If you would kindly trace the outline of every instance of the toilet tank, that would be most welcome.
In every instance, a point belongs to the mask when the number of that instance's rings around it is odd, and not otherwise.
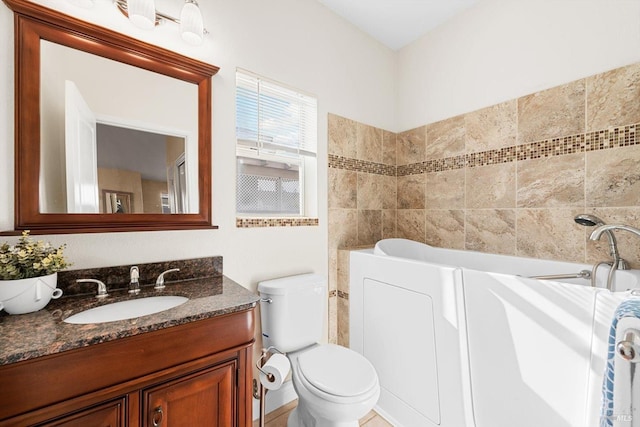
[[[294,351],[315,343],[321,339],[326,311],[326,291],[327,283],[325,278],[316,274],[303,274],[259,282],[258,289],[261,297],[260,308],[261,314],[262,332],[264,347],[272,346],[283,352]]]

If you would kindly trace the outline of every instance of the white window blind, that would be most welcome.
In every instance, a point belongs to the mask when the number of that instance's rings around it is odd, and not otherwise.
[[[317,100],[313,97],[300,92],[276,82],[265,79],[254,74],[243,70],[236,70],[236,112],[237,142],[239,147],[245,147],[276,154],[291,154],[315,157],[317,149]]]

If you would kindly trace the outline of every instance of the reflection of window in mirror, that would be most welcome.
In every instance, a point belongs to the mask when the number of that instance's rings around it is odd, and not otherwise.
[[[162,193],[161,195],[161,199],[162,213],[171,213],[171,208],[169,198],[169,194],[167,193]]]
[[[106,189],[132,193],[132,209],[129,213],[164,213],[161,194],[170,194],[167,167],[181,155],[183,159],[181,186],[177,194],[180,198],[170,213],[198,213],[198,101],[197,86],[187,82],[46,41],[41,39],[41,127],[40,212],[45,213],[106,212],[104,198],[96,196]],[[65,108],[65,89],[70,81],[77,89],[78,94],[94,117],[94,132],[97,136],[97,166],[98,188],[82,177],[91,175],[88,158],[92,153],[86,135],[90,135],[92,131],[79,132],[74,147],[66,142],[70,132],[65,129],[65,117],[69,116]],[[75,128],[87,128],[87,124],[83,123]],[[87,195],[96,195],[87,202]],[[89,206],[95,199],[95,208]],[[81,202],[73,202],[80,197]]]

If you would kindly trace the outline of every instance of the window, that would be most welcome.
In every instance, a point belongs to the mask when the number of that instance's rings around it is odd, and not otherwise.
[[[236,70],[236,115],[237,155],[236,210],[239,215],[256,216],[310,216],[315,214],[316,204],[317,102],[316,98],[243,70]]]

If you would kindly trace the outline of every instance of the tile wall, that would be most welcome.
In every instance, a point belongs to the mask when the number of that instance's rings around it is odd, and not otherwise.
[[[338,281],[338,272],[348,268],[348,251],[335,255],[336,249],[374,243],[377,238],[394,236],[407,238],[442,247],[539,258],[591,263],[608,258],[606,241],[594,243],[588,240],[590,229],[574,223],[573,217],[580,213],[593,213],[608,223],[622,223],[640,227],[640,141],[636,140],[640,122],[640,64],[634,64],[397,134],[382,131],[376,140],[374,128],[336,116],[329,116],[329,219],[330,283],[333,291],[332,338],[339,343],[348,344],[348,279]],[[635,268],[640,268],[640,239],[623,231],[617,234],[621,254]]]
[[[339,281],[342,286],[338,286],[338,254],[340,249],[372,245],[382,238],[395,237],[397,199],[396,190],[396,137],[394,133],[331,114],[328,118],[329,156],[328,181],[329,233],[329,342],[348,343],[348,279]],[[343,252],[340,257],[343,262],[345,257]],[[340,274],[345,275],[345,270],[341,269]]]

